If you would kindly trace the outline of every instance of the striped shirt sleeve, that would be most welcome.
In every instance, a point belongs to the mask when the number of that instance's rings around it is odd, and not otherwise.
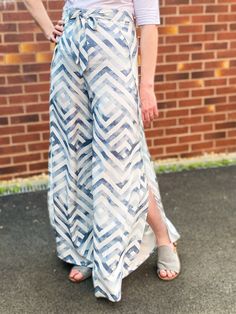
[[[135,17],[136,19],[136,24],[137,26],[147,24],[161,24],[160,19],[159,0],[133,0]]]

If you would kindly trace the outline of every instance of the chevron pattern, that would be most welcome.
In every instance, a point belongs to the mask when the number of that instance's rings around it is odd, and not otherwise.
[[[63,11],[63,17],[66,21],[64,31],[55,48],[51,66],[50,115],[49,179],[48,206],[50,222],[55,234],[57,253],[58,257],[68,263],[86,266],[93,268],[92,276],[96,297],[102,297],[114,302],[121,301],[122,279],[132,272],[149,257],[156,247],[154,233],[146,220],[150,188],[155,196],[157,207],[166,223],[171,241],[177,241],[180,236],[173,224],[165,215],[153,163],[147,145],[144,133],[138,87],[137,44],[136,30],[133,17],[127,10],[111,9],[71,9]]]

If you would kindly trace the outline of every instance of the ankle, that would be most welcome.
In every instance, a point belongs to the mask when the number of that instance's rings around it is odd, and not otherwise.
[[[157,239],[156,240],[157,247],[159,247],[163,245],[170,245],[168,246],[173,247],[173,242],[172,242],[168,239],[164,238],[166,239],[159,239],[161,238]]]

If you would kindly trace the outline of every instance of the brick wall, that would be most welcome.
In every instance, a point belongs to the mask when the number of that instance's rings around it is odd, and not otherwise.
[[[229,152],[236,151],[236,0],[227,1],[219,0],[160,0],[162,24],[159,28],[159,51],[156,69],[156,92],[160,116],[152,123],[151,128],[145,128],[149,149],[153,159],[171,157],[184,157],[200,155],[206,152]],[[48,145],[49,130],[48,113],[49,68],[53,45],[47,42],[34,22],[21,1],[8,1],[0,0],[0,150],[1,179],[29,176],[47,171]],[[44,3],[54,23],[60,16],[63,1],[49,0]]]

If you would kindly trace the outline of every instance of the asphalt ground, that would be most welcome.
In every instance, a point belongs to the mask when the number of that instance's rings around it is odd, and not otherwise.
[[[181,235],[178,245],[178,250],[182,265],[181,275],[173,281],[168,282],[162,281],[156,276],[156,253],[152,254],[139,268],[123,279],[121,301],[114,303],[102,298],[95,297],[91,278],[81,283],[71,283],[68,279],[68,274],[71,266],[63,262],[56,256],[55,243],[52,231],[50,227],[47,206],[47,193],[44,191],[4,196],[0,198],[0,314],[30,313],[55,314],[74,313],[134,313],[187,314],[236,313],[236,204],[236,166],[186,171],[177,173],[159,174],[158,179],[162,199],[166,214],[173,222]]]

